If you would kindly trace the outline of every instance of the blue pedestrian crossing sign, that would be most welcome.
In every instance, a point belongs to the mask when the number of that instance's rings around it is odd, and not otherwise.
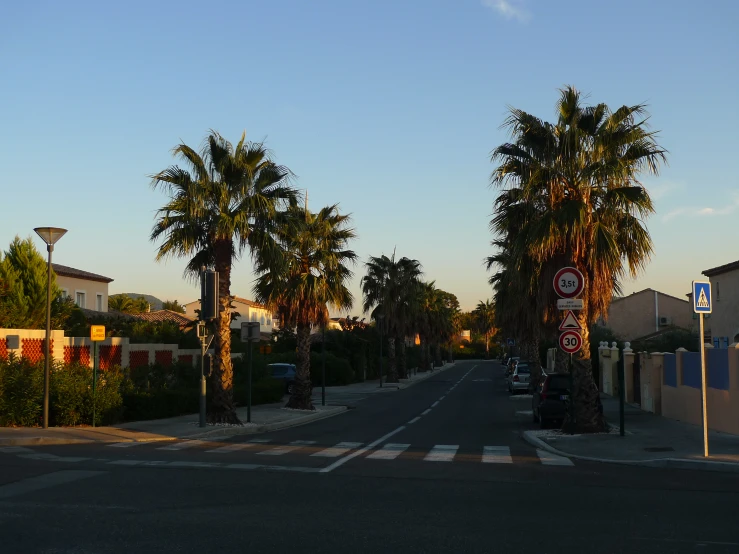
[[[507,346],[515,346],[515,340],[511,338],[508,338],[506,342],[507,344]]]
[[[706,313],[710,314],[712,311],[711,288],[710,282],[700,281],[693,281],[692,293],[693,309],[695,313]]]

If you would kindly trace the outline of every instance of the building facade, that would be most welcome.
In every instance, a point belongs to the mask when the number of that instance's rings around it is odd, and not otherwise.
[[[264,306],[244,298],[237,297],[233,297],[232,305],[233,305],[232,311],[240,314],[232,319],[231,324],[231,329],[241,329],[241,323],[251,321],[260,323],[260,333],[269,335],[274,330],[279,329],[278,322],[273,313]],[[184,305],[186,316],[197,319],[200,308],[200,299]]]
[[[627,296],[615,298],[610,305],[607,318],[602,318],[598,324],[609,327],[619,338],[625,341],[631,341],[674,327],[690,329],[694,326],[690,305],[688,301],[648,288]]]
[[[706,270],[702,272],[711,281],[712,311],[710,318],[706,318],[706,326],[710,326],[710,335],[715,347],[725,347],[730,344],[739,342],[739,260],[734,262]]]
[[[101,275],[58,264],[51,264],[56,276],[56,284],[62,291],[64,295],[70,297],[78,307],[99,312],[108,312],[108,288],[113,279]]]

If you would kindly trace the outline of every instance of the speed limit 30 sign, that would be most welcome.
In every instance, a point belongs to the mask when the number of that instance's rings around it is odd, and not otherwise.
[[[554,277],[553,284],[555,291],[560,298],[576,298],[582,293],[584,286],[584,281],[582,273],[576,268],[572,267],[566,267],[559,270]]]
[[[566,353],[573,354],[579,351],[582,346],[582,338],[580,334],[575,331],[564,331],[559,338],[559,347]]]

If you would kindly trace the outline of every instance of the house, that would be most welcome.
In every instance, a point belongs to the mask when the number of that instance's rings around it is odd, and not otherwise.
[[[710,328],[710,335],[715,347],[726,347],[730,344],[739,342],[739,260],[727,264],[703,271],[702,274],[709,278],[711,283],[712,309],[710,319],[706,319],[706,326]]]
[[[623,297],[614,298],[609,308],[607,318],[600,318],[598,325],[609,327],[618,337],[625,341],[632,341],[675,327],[690,329],[694,326],[689,302],[685,300],[648,288]]]
[[[77,306],[81,308],[98,312],[108,312],[108,285],[114,279],[93,273],[58,264],[52,263],[53,270],[56,275],[56,283],[65,296],[71,297]]]
[[[240,314],[236,317],[232,317],[231,328],[236,330],[241,328],[241,323],[248,321],[255,321],[260,323],[260,332],[265,335],[271,335],[272,331],[279,328],[277,319],[272,312],[262,305],[247,299],[234,296],[232,302],[232,311]],[[197,319],[200,308],[200,299],[184,305],[186,316]]]

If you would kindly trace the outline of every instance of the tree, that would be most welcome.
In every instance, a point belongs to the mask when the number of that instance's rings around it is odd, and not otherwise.
[[[490,339],[495,333],[495,307],[493,301],[489,300],[479,301],[473,313],[475,320],[475,324],[478,330],[484,335],[486,354],[486,358],[490,358],[489,343]]]
[[[213,402],[207,419],[212,423],[239,423],[233,405],[233,368],[231,360],[230,293],[232,263],[246,250],[253,259],[261,258],[268,259],[276,254],[277,249],[272,235],[279,210],[287,203],[295,201],[296,193],[289,185],[290,172],[286,167],[276,164],[262,143],[247,142],[243,133],[236,147],[212,130],[205,139],[200,154],[185,144],[178,145],[172,152],[185,164],[187,170],[174,165],[152,176],[152,186],[164,188],[170,199],[159,211],[151,235],[151,241],[163,240],[156,257],[157,261],[173,256],[190,258],[185,271],[186,277],[197,280],[202,266],[216,270],[219,278],[219,317],[216,324],[215,343],[216,356],[212,374]]]
[[[543,310],[552,309],[555,298],[551,285],[553,275],[559,268],[570,265],[578,268],[584,275],[583,308],[578,317],[583,330],[583,346],[573,367],[575,420],[566,422],[567,427],[585,432],[603,430],[605,425],[590,362],[589,327],[601,315],[605,315],[613,295],[625,275],[636,276],[648,261],[652,252],[652,241],[643,222],[654,209],[648,193],[637,179],[642,172],[657,174],[660,163],[666,160],[666,152],[656,144],[656,133],[648,130],[646,109],[643,103],[611,110],[606,104],[584,106],[578,91],[571,86],[562,90],[557,105],[558,120],[554,124],[545,122],[521,110],[513,108],[504,124],[511,132],[512,141],[495,148],[491,161],[499,163],[492,175],[493,185],[510,187],[501,194],[515,189],[526,216],[519,224],[520,232],[512,240],[514,253],[525,252],[537,264]]]
[[[384,255],[377,257],[370,257],[366,265],[366,275],[360,280],[363,296],[363,310],[367,312],[374,308],[371,317],[377,321],[379,316],[383,318],[381,325],[388,342],[388,366],[387,382],[398,382],[395,346],[397,337],[404,334],[413,311],[413,304],[416,300],[416,292],[419,278],[422,274],[421,265],[418,261],[404,257],[396,261],[394,252],[391,259]]]
[[[117,294],[108,296],[108,310],[129,314],[137,313],[136,310],[133,299],[125,294]]]
[[[165,300],[162,305],[162,309],[172,311],[183,314],[186,313],[184,307],[176,300]]]
[[[16,236],[4,254],[0,253],[0,327],[22,329],[43,329],[46,325],[48,271],[47,260],[37,251],[31,238],[21,239]],[[56,284],[56,276],[52,269],[52,293],[51,318],[52,328],[61,328],[73,310]]]
[[[277,242],[280,248],[280,255],[261,259],[256,267],[257,279],[254,289],[256,299],[278,313],[281,327],[295,327],[297,343],[297,366],[295,384],[286,408],[312,410],[310,366],[310,333],[313,326],[328,323],[328,306],[338,310],[349,310],[353,304],[353,298],[346,284],[352,273],[347,265],[355,261],[357,255],[346,247],[356,234],[349,226],[350,216],[340,214],[337,205],[328,206],[314,214],[306,208],[293,205],[286,211],[276,232]]]

